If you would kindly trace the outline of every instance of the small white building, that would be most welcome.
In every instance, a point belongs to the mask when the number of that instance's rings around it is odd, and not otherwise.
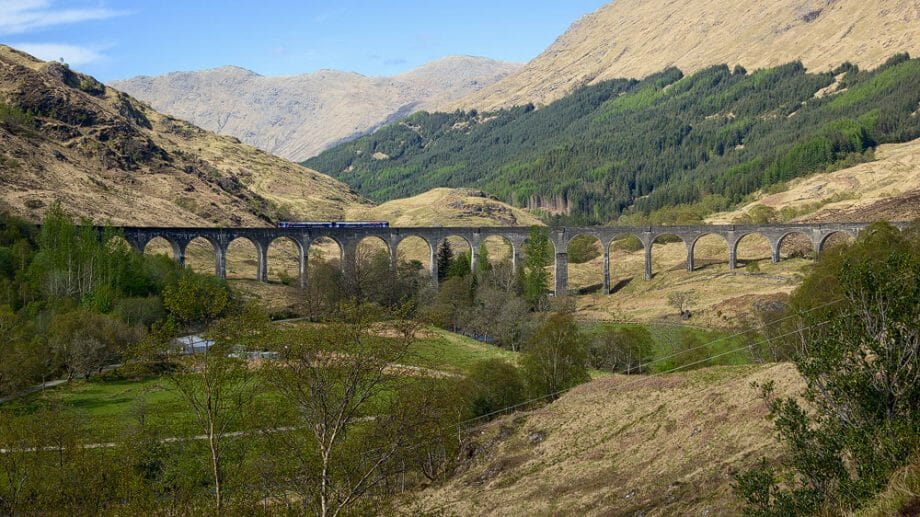
[[[190,355],[204,353],[208,351],[210,347],[214,345],[214,340],[209,340],[197,335],[188,335],[175,338],[173,342],[176,352],[182,355]]]

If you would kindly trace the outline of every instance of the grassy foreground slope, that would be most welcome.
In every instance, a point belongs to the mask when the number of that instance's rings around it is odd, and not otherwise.
[[[733,474],[763,457],[775,457],[780,451],[772,436],[772,425],[765,417],[768,409],[751,382],[775,380],[778,394],[792,394],[801,389],[800,379],[792,364],[716,367],[655,377],[615,375],[577,387],[552,404],[537,410],[508,416],[484,426],[469,450],[472,457],[448,483],[422,491],[408,512],[422,511],[450,515],[663,515],[722,515],[739,513],[740,507],[731,490]]]

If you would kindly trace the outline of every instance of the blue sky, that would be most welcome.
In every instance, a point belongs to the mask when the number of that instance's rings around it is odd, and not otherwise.
[[[605,4],[610,0],[340,0],[335,2],[260,0],[195,1],[191,0],[0,0],[0,41],[45,59],[63,58],[72,66],[105,81],[135,76],[236,65],[267,75],[293,75],[324,68],[354,71],[368,75],[393,75],[447,55],[468,54],[524,63],[537,55],[577,19]]]

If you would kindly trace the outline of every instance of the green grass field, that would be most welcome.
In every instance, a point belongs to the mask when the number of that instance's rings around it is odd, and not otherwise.
[[[653,355],[649,369],[652,372],[666,372],[685,365],[690,369],[708,366],[749,364],[754,360],[750,350],[746,349],[735,352],[731,352],[751,344],[757,339],[748,335],[738,336],[722,331],[709,330],[686,326],[665,324],[649,324],[644,326],[650,330],[654,343]],[[702,347],[696,350],[681,353],[679,345],[681,334],[684,330],[698,339]],[[589,335],[599,332],[606,327],[616,327],[624,324],[614,323],[587,323],[582,323],[582,330]],[[695,365],[689,365],[710,356],[720,356]]]
[[[457,373],[467,373],[475,363],[482,360],[499,358],[516,365],[518,353],[504,349],[435,327],[425,327],[426,337],[415,342],[411,350],[410,364]]]
[[[167,377],[133,372],[131,367],[124,367],[88,380],[78,380],[4,404],[3,409],[15,415],[28,415],[56,403],[76,415],[83,427],[101,442],[123,436],[126,429],[144,422],[144,426],[154,426],[165,435],[196,435],[202,432],[196,428],[188,407]],[[409,365],[463,375],[479,360],[499,358],[515,364],[518,354],[443,330],[432,327],[425,329],[423,337],[414,343],[405,362]],[[261,392],[258,396],[256,406],[277,408],[283,401],[272,392]]]
[[[124,367],[88,380],[79,380],[5,404],[3,408],[12,414],[27,415],[54,404],[62,406],[77,416],[83,427],[101,442],[124,435],[125,430],[141,424],[156,427],[165,435],[195,435],[201,432],[196,428],[188,407],[167,377],[136,372],[130,367]],[[406,364],[463,376],[478,361],[498,358],[516,365],[519,354],[435,327],[426,327],[411,348]],[[655,343],[653,372],[666,371],[687,362],[680,355],[668,358],[677,350],[681,327],[672,325],[649,325]],[[722,332],[688,328],[707,345],[703,351],[703,358],[744,346],[747,342],[741,337],[732,337]],[[699,366],[741,364],[751,363],[751,353],[733,353]],[[261,391],[255,406],[276,408],[283,403],[274,393]],[[610,323],[585,323],[582,328],[588,335],[598,331]],[[592,378],[606,376],[606,372],[591,370]]]

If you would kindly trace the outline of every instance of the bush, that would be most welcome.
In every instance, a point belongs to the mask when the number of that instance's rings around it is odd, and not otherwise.
[[[163,304],[169,315],[182,325],[189,325],[206,324],[226,314],[232,307],[233,301],[225,281],[215,277],[201,275],[188,271],[181,275],[175,283],[166,286],[163,291]]]
[[[642,250],[644,246],[641,240],[637,237],[632,235],[627,236],[614,240],[611,246],[615,249],[630,252],[634,252]]]
[[[588,354],[584,336],[580,332],[571,314],[565,313],[557,313],[550,316],[534,333],[524,347],[521,363],[526,385],[531,395],[535,397],[544,397],[557,398],[561,391],[587,381],[589,377],[587,370]]]
[[[917,225],[903,233],[882,222],[863,231],[855,244],[830,249],[792,296],[786,327],[795,331],[788,339],[794,345],[796,367],[805,379],[806,388],[801,397],[775,398],[771,383],[763,387],[778,436],[788,449],[778,467],[765,462],[737,477],[735,491],[746,503],[749,514],[780,515],[826,512],[830,514],[848,514],[884,487],[891,473],[908,462],[920,449],[920,314],[920,245],[916,239]]]
[[[569,242],[568,249],[568,263],[577,264],[585,263],[601,255],[601,251],[599,248],[599,244],[594,237],[587,235],[578,235]]]
[[[591,366],[598,369],[624,373],[643,373],[647,368],[643,365],[653,358],[654,341],[651,334],[647,328],[639,325],[606,326],[592,341],[589,350]]]
[[[111,313],[130,325],[142,325],[149,327],[155,322],[165,318],[165,311],[161,298],[155,295],[146,297],[130,297],[117,300]]]
[[[490,359],[477,362],[472,368],[467,379],[471,384],[470,404],[473,415],[477,417],[495,414],[525,401],[525,387],[520,373],[516,367],[501,359]]]
[[[106,365],[118,359],[126,353],[129,346],[139,341],[143,335],[142,329],[130,326],[115,318],[81,309],[55,315],[51,320],[48,340],[54,355],[59,358],[68,373],[68,377],[80,376],[87,377],[91,374],[99,371]]]
[[[752,261],[747,263],[745,267],[746,271],[750,274],[760,274],[761,270],[758,261]]]

